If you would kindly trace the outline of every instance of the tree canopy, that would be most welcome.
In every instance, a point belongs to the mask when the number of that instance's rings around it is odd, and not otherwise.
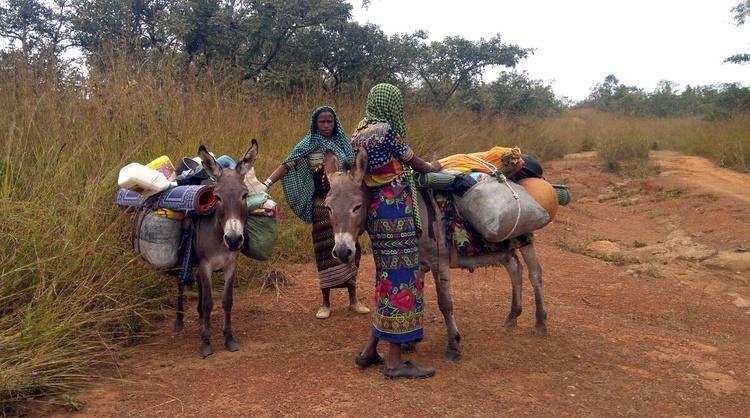
[[[71,70],[65,53],[74,47],[84,59],[89,80],[76,85],[104,83],[113,66],[127,63],[132,71],[151,71],[160,78],[168,76],[183,82],[205,75],[225,86],[249,92],[256,91],[285,94],[313,90],[333,93],[365,90],[376,82],[389,82],[411,90],[410,96],[421,104],[441,107],[462,106],[476,111],[511,116],[527,115],[544,116],[558,112],[567,105],[555,96],[551,86],[514,70],[517,64],[534,53],[536,49],[504,43],[500,34],[474,41],[458,36],[449,36],[440,41],[429,41],[425,30],[387,36],[377,24],[351,22],[352,4],[343,0],[0,0],[0,70],[10,71],[21,66],[41,66],[61,74]],[[639,87],[622,85],[614,75],[609,75],[579,105],[622,114],[657,116],[702,112],[731,104],[747,109],[745,88],[738,84],[715,86],[689,86],[681,93],[676,84],[665,81],[653,93],[645,93]],[[750,0],[744,0],[732,9],[734,23],[744,26],[750,14]],[[725,60],[737,63],[750,63],[750,54],[738,54]],[[488,70],[500,68],[496,80],[488,82],[484,78]],[[368,7],[371,1],[361,1],[363,7]]]

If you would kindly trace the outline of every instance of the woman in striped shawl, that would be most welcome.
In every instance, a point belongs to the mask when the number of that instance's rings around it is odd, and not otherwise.
[[[322,304],[315,316],[321,320],[330,317],[330,289],[335,288],[346,287],[349,295],[349,310],[361,314],[366,314],[371,311],[356,299],[356,281],[360,256],[359,247],[354,261],[347,264],[342,264],[332,256],[334,238],[324,201],[329,187],[323,164],[323,156],[326,149],[331,149],[341,161],[353,161],[353,153],[347,136],[343,130],[334,110],[328,106],[321,106],[313,111],[309,132],[295,147],[291,153],[264,183],[267,188],[280,179],[287,202],[297,216],[304,221],[312,224],[312,234],[320,287],[322,294]]]

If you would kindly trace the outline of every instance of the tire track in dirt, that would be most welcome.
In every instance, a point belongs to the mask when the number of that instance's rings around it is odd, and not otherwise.
[[[750,175],[717,168],[709,160],[699,157],[683,155],[673,151],[661,151],[652,154],[662,170],[659,176],[666,177],[671,177],[687,186],[693,187],[706,193],[714,193],[726,195],[750,203]]]

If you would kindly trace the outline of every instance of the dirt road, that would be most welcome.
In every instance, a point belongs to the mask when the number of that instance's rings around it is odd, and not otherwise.
[[[140,345],[127,349],[117,370],[106,372],[73,398],[84,405],[80,413],[61,406],[43,407],[34,414],[67,417],[239,417],[272,416],[313,417],[527,416],[540,417],[581,416],[740,417],[750,412],[750,194],[750,177],[714,168],[708,161],[667,151],[653,154],[662,172],[650,178],[632,180],[599,171],[593,155],[576,155],[544,165],[546,176],[552,182],[569,184],[574,201],[559,210],[554,222],[537,233],[537,246],[543,266],[549,333],[545,338],[533,334],[533,298],[529,284],[525,283],[524,312],[516,329],[506,330],[500,325],[509,308],[510,288],[506,273],[500,268],[452,272],[457,321],[463,338],[463,359],[455,364],[441,361],[446,332],[435,302],[434,286],[428,284],[425,340],[409,359],[438,368],[436,378],[418,381],[386,381],[378,368],[361,370],[352,362],[368,334],[369,318],[348,312],[345,291],[332,291],[333,314],[329,320],[316,320],[319,293],[313,265],[290,265],[285,270],[292,282],[278,290],[243,291],[235,295],[235,330],[242,349],[234,353],[219,350],[204,361],[198,357],[199,333],[194,299],[189,301],[185,333],[174,335],[171,318],[155,325],[155,335]],[[373,260],[366,256],[360,273],[360,300],[372,307]],[[218,346],[221,317],[217,314],[214,335]]]

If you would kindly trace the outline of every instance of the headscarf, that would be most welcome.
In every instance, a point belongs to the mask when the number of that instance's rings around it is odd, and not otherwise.
[[[309,132],[295,147],[283,163],[295,161],[295,166],[290,168],[282,179],[282,186],[287,202],[295,214],[302,220],[308,223],[312,223],[312,216],[313,196],[315,188],[312,172],[308,164],[300,164],[299,160],[316,150],[321,149],[324,153],[328,148],[333,151],[341,163],[345,161],[354,162],[354,155],[348,137],[344,131],[334,110],[328,106],[319,106],[312,114]],[[331,140],[327,139],[317,129],[317,119],[320,113],[325,111],[329,112],[334,116],[335,125]]]
[[[362,129],[372,122],[382,122],[387,123],[396,129],[402,140],[406,140],[406,127],[404,116],[403,104],[401,91],[395,86],[387,83],[380,83],[371,88],[367,98],[365,113],[365,118],[361,120],[357,126],[357,130]],[[419,194],[416,187],[412,170],[410,166],[404,163],[403,170],[411,189],[414,221],[417,232],[417,236],[420,236],[422,231],[419,209]]]
[[[375,121],[387,123],[395,127],[402,139],[406,140],[406,126],[404,116],[402,97],[401,91],[395,86],[387,83],[381,83],[374,86],[370,91],[367,98],[365,118],[359,122],[356,129],[362,129],[370,123]]]

